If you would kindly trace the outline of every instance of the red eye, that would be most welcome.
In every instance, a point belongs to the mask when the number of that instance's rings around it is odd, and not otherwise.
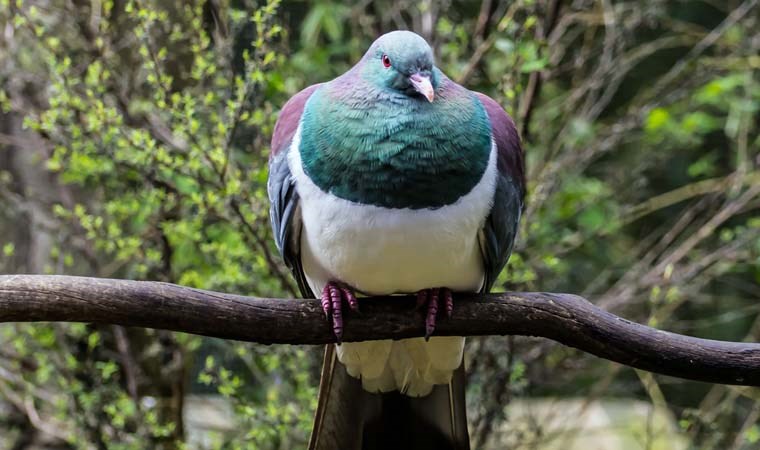
[[[391,66],[391,62],[389,57],[387,55],[383,55],[382,58],[382,62],[385,68],[389,68]]]

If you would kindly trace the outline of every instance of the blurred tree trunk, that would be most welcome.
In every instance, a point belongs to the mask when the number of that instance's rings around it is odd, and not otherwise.
[[[13,112],[0,116],[0,125],[2,132],[12,143],[5,148],[5,168],[12,176],[12,190],[19,202],[16,206],[22,209],[18,219],[4,225],[11,235],[17,237],[12,241],[22,244],[16,249],[18,268],[27,273],[41,274],[52,269],[50,256],[54,241],[51,228],[53,224],[49,217],[49,207],[58,195],[58,190],[51,174],[44,167],[45,156],[44,152],[45,142],[34,133],[22,129],[23,118]]]

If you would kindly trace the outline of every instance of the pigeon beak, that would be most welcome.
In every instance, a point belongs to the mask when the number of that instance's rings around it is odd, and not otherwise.
[[[434,89],[431,83],[429,76],[423,75],[419,73],[415,73],[409,77],[410,82],[416,91],[425,97],[429,102],[433,102],[434,98]]]

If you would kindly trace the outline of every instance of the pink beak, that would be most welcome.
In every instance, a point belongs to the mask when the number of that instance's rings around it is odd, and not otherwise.
[[[415,90],[425,97],[429,102],[433,102],[434,98],[434,89],[431,83],[429,76],[422,75],[417,72],[409,77],[410,80]]]

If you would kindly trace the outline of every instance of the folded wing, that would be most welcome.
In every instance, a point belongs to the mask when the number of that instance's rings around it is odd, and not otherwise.
[[[301,91],[294,96],[284,105],[276,122],[272,139],[267,189],[270,202],[270,218],[276,245],[283,257],[285,262],[292,272],[298,284],[302,296],[306,298],[315,298],[308,285],[302,266],[300,255],[300,219],[298,215],[298,208],[299,200],[288,164],[287,154],[299,124],[306,102],[320,84],[315,84]]]
[[[498,153],[498,176],[493,206],[490,214],[486,219],[480,238],[481,250],[484,258],[485,278],[483,292],[488,292],[508,260],[512,250],[524,204],[525,190],[524,161],[519,136],[513,120],[496,101],[481,93],[475,93],[486,110],[491,124],[492,134]]]

